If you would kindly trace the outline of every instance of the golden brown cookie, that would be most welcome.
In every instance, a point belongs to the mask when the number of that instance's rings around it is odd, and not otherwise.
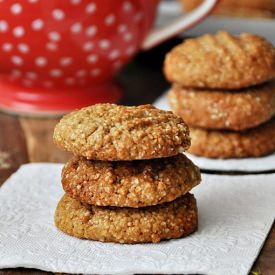
[[[168,95],[169,102],[172,109],[176,114],[181,116],[187,124],[191,126],[212,129],[221,129],[242,130],[255,127],[271,119],[275,114],[275,81],[264,85],[235,91],[197,90],[173,86],[169,92]]]
[[[263,38],[253,34],[245,33],[238,36],[234,36],[226,32],[222,31],[215,35],[207,34],[198,38],[188,39],[174,48],[166,56],[164,66],[164,71],[166,76],[169,81],[174,82],[184,87],[216,89],[237,89],[251,86],[265,82],[275,77],[275,48]]]
[[[241,17],[262,18],[273,18],[275,15],[275,0],[220,0],[218,5],[215,8],[213,13],[214,15],[233,16]],[[198,7],[202,2],[202,0],[180,0],[183,10],[188,12]]]
[[[275,152],[275,118],[268,122],[255,128],[240,132],[223,131],[213,130],[208,130],[197,128],[190,128],[192,143],[189,152],[196,155],[212,158],[220,158],[224,159],[231,158],[257,157],[269,154]]]
[[[147,159],[172,156],[184,151],[190,146],[189,129],[182,119],[171,112],[160,110],[150,105],[145,105],[134,107],[121,106],[113,104],[99,104],[81,109],[64,116],[57,125],[54,132],[54,142],[61,148],[88,159],[113,161],[118,160],[124,160]]]
[[[275,15],[274,11],[269,10],[265,9],[247,8],[245,7],[217,7],[213,14],[218,16],[233,17],[251,18],[256,19],[256,18],[260,19],[265,18],[271,19],[275,17]]]
[[[196,231],[198,222],[196,201],[193,195],[188,193],[172,202],[166,203],[161,205],[148,207],[140,209],[130,208],[102,207],[83,204],[65,194],[57,206],[55,214],[55,223],[58,228],[65,233],[80,238],[108,242],[127,243],[131,244],[136,243],[159,242],[159,240],[183,237],[188,235]]]
[[[74,198],[82,202],[95,205],[102,206],[133,207],[135,208],[159,204],[173,200],[189,191],[200,182],[201,178],[199,169],[183,154],[172,157],[158,159],[146,160],[108,162],[100,161],[90,161],[83,158],[75,157],[68,162],[64,167],[62,173],[62,182],[65,192]]]

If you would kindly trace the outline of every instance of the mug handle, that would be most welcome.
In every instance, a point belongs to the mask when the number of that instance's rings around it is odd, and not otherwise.
[[[186,14],[175,20],[168,25],[163,27],[157,28],[152,30],[149,34],[144,40],[141,49],[145,50],[149,49],[169,39],[176,35],[193,27],[199,23],[208,16],[218,3],[221,0],[204,0],[202,4],[193,11]]]

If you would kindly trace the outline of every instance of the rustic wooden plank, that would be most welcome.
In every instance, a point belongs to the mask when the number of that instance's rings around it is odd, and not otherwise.
[[[29,161],[28,156],[25,137],[23,131],[17,118],[13,116],[0,112],[0,186],[10,175],[10,174],[17,170],[20,165]]]
[[[53,274],[55,273],[51,273],[38,270],[33,269],[17,268],[15,269],[6,269],[0,270],[0,275],[29,275],[27,274],[34,275],[48,275]],[[57,272],[56,274],[58,274]]]
[[[257,272],[262,275],[274,275],[275,273],[275,222],[270,232],[259,256],[255,262],[251,270]]]
[[[71,155],[70,154],[59,149],[54,145],[52,137],[54,128],[57,123],[60,119],[24,118],[20,118],[21,125],[24,130],[25,135],[27,143],[28,154],[29,156],[30,162],[60,162],[62,163],[67,161]]]

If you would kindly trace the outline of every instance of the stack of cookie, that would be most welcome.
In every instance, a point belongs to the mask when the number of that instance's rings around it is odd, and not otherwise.
[[[207,34],[195,39],[188,39],[168,53],[165,60],[164,71],[167,79],[173,83],[168,95],[170,105],[173,111],[184,119],[190,127],[192,142],[189,152],[198,155],[213,158],[231,158],[256,157],[275,152],[275,93],[275,48],[264,39],[256,35],[246,33],[235,37],[225,32],[220,32],[215,35]]]
[[[189,147],[190,141],[188,128],[181,118],[170,112],[159,110],[150,105],[135,107],[120,106],[112,104],[97,104],[71,113],[63,117],[56,127],[54,133],[54,142],[61,148],[73,153],[74,157],[64,166],[62,173],[62,185],[66,193],[58,204],[55,215],[56,226],[65,233],[76,237],[107,242],[130,243],[158,242],[163,239],[177,238],[189,235],[197,229],[197,210],[195,197],[188,192],[200,182],[200,173],[198,168],[185,156],[181,153]]]

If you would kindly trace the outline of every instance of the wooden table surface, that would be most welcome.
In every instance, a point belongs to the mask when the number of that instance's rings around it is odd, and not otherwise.
[[[0,112],[0,186],[22,163],[37,162],[66,162],[70,156],[69,154],[61,151],[54,146],[52,142],[52,137],[53,129],[59,118],[35,118],[19,117],[6,114]],[[172,41],[168,44],[166,44],[150,52],[141,54],[132,62],[119,74],[118,78],[125,90],[125,94],[120,103],[127,105],[135,105],[153,102],[155,98],[168,88],[169,84],[164,80],[161,70],[163,54],[178,41]],[[275,275],[275,227],[274,225],[252,269],[251,274],[271,275]],[[0,270],[0,275],[8,274],[12,275],[19,274],[52,274],[52,273],[31,269],[18,268],[16,269],[6,269]]]

